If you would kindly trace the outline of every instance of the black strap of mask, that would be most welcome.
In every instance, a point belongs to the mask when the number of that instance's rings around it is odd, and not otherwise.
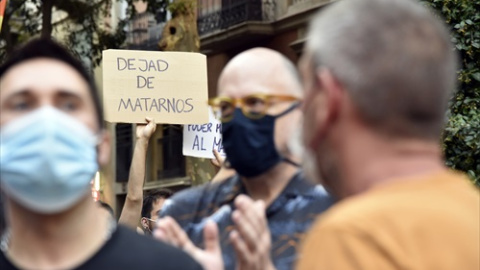
[[[283,161],[292,165],[296,167],[301,167],[301,165],[295,162],[288,158],[284,157],[282,157],[282,161]]]
[[[276,116],[276,118],[281,117],[289,113],[298,107],[299,107],[300,103],[301,102],[297,102],[297,103],[292,104],[288,109],[281,113]],[[284,157],[282,157],[282,161],[283,161],[292,165],[296,167],[301,167],[301,165],[295,162],[288,158]]]
[[[278,118],[283,116],[289,113],[298,107],[299,107],[300,103],[301,102],[297,102],[297,103],[292,104],[288,109],[281,113],[275,116],[275,118]]]

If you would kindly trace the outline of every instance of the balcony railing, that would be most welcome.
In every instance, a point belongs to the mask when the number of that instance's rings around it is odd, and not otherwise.
[[[200,36],[218,30],[222,30],[247,21],[267,21],[272,20],[274,11],[274,1],[270,0],[227,0],[223,0],[222,3],[221,8],[215,11],[209,12],[207,14],[199,16],[197,23],[198,31]],[[199,14],[206,13],[204,12],[199,12]]]
[[[289,5],[293,5],[302,3],[309,2],[309,0],[291,0],[291,4]]]
[[[153,39],[149,39],[144,41],[140,43],[132,44],[128,44],[127,47],[128,49],[133,50],[141,50],[154,51],[158,51],[159,49],[158,45],[159,39],[155,38]]]

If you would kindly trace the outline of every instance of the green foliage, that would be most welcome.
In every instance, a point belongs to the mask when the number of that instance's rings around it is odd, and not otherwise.
[[[98,59],[105,44],[113,44],[116,48],[123,42],[117,38],[122,35],[121,31],[113,33],[102,26],[103,20],[108,12],[111,5],[112,0],[95,0],[91,1],[71,0],[10,0],[7,8],[0,38],[0,56],[3,58],[16,47],[29,40],[33,37],[50,37],[55,29],[50,21],[46,21],[52,16],[54,10],[59,14],[67,14],[60,19],[58,18],[51,18],[58,27],[56,30],[62,29],[65,34],[66,45],[76,54],[83,59],[87,59],[93,64],[98,64]],[[43,31],[43,26],[47,26],[47,30]],[[52,8],[44,9],[45,5]]]
[[[67,33],[67,46],[73,50],[81,59],[89,58],[94,67],[100,65],[103,50],[111,48],[119,48],[124,42],[126,35],[123,27],[116,27],[116,31],[110,31],[109,26],[103,27],[103,19],[108,15],[111,4],[111,0],[82,1],[74,0],[62,1],[57,1],[55,7],[64,11],[68,14],[68,19],[71,23],[65,25],[65,29]],[[124,22],[120,22],[122,26],[124,25]]]
[[[120,21],[114,32],[105,18],[109,16],[113,0],[9,0],[0,36],[0,61],[16,47],[36,36],[44,35],[51,36],[52,32],[42,33],[42,20],[49,17],[46,13],[52,14],[52,10],[62,11],[66,14],[65,18],[56,23],[61,26],[61,30],[66,34],[65,38],[66,46],[70,48],[74,54],[86,62],[90,62],[92,67],[100,64],[103,50],[110,49],[121,48],[124,44],[126,37],[125,27],[130,20],[136,15],[133,6],[134,3],[140,1],[147,2],[148,6],[147,11],[157,15],[157,19],[165,19],[168,0],[120,0],[126,2],[128,6],[127,14],[127,18]],[[49,10],[42,9],[46,4],[54,8]]]
[[[458,72],[459,87],[451,101],[449,110],[447,114],[449,118],[444,134],[443,142],[447,165],[455,169],[466,172],[479,187],[480,185],[480,2],[469,0],[428,0],[422,2],[438,11],[443,17],[446,23],[450,26],[452,41],[461,58],[460,68]]]

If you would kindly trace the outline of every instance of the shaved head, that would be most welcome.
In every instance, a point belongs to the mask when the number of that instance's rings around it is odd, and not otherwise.
[[[281,54],[273,50],[265,48],[254,48],[241,53],[232,59],[226,66],[220,76],[218,85],[219,89],[219,95],[232,98],[240,98],[251,95],[259,94],[292,96],[302,99],[303,93],[299,75],[295,65],[287,58]],[[275,127],[275,144],[278,151],[285,157],[292,157],[295,151],[291,145],[297,145],[291,141],[299,138],[294,134],[300,127],[301,119],[301,114],[299,110],[294,111],[276,120]],[[287,102],[271,105],[266,114],[275,115],[280,114],[293,104]]]
[[[252,94],[260,94],[292,95],[300,98],[302,95],[301,85],[296,68],[291,61],[281,54],[275,51],[264,48],[254,48],[241,53],[232,59],[227,65],[222,72],[219,79],[219,94],[223,96],[240,97]]]

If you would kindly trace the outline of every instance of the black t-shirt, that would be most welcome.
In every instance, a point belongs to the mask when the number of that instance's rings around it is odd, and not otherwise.
[[[117,270],[146,269],[179,270],[202,270],[201,266],[188,255],[180,250],[163,243],[147,237],[139,235],[135,232],[119,225],[113,235],[96,254],[87,261],[75,269],[78,270],[86,270],[95,269],[104,270],[113,269]],[[18,269],[8,260],[2,252],[0,252],[0,270],[14,270]]]

